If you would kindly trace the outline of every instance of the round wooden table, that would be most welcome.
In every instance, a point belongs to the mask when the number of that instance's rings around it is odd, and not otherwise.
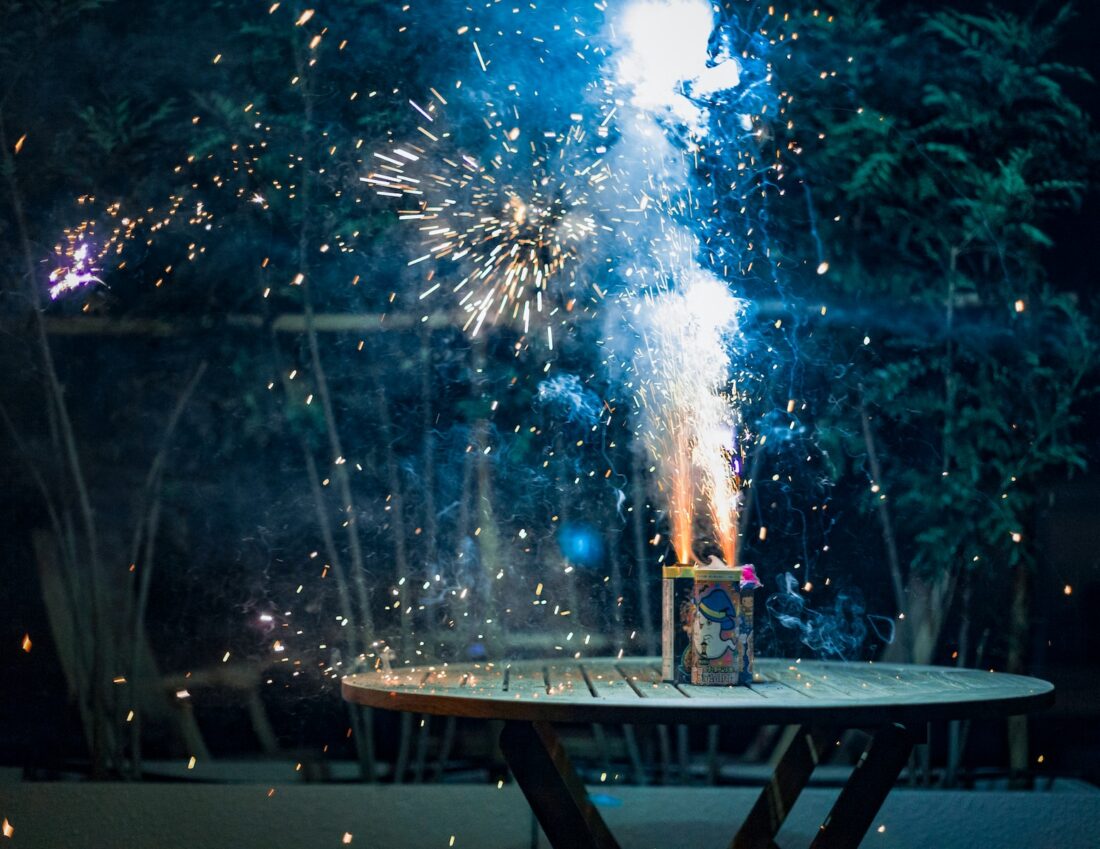
[[[870,742],[811,846],[815,849],[858,846],[909,757],[913,744],[922,741],[931,720],[1001,717],[1043,709],[1053,702],[1054,687],[1046,681],[1008,674],[946,667],[757,659],[754,684],[746,687],[702,687],[662,683],[658,658],[629,658],[438,665],[352,675],[343,680],[344,699],[367,706],[426,714],[505,720],[500,740],[501,750],[553,847],[618,847],[571,765],[552,724],[557,723],[759,725],[796,725],[800,728],[776,766],[775,772],[730,845],[731,849],[772,848],[774,838],[827,746],[834,746],[844,729],[861,728],[871,731]]]

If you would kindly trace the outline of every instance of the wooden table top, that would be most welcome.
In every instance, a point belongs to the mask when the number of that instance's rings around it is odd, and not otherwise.
[[[755,680],[751,686],[709,687],[663,683],[658,658],[595,659],[436,665],[357,674],[343,678],[343,696],[348,701],[377,708],[476,718],[560,722],[703,724],[777,724],[816,723],[846,726],[1014,715],[1043,709],[1054,702],[1054,685],[1038,679],[1002,673],[946,667],[757,658]]]

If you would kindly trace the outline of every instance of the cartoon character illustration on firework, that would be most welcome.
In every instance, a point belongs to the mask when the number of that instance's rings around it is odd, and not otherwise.
[[[730,651],[736,652],[737,607],[724,588],[715,586],[699,600],[693,623],[693,635],[692,646],[697,658],[707,661],[717,660]]]

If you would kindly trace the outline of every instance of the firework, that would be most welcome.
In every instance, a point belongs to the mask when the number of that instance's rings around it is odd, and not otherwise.
[[[50,282],[48,292],[51,299],[55,300],[63,294],[79,289],[94,283],[103,283],[98,275],[100,269],[94,266],[92,252],[88,243],[80,240],[72,249],[63,254],[70,264],[52,270],[49,278]]]
[[[690,564],[696,560],[694,548],[698,504],[710,513],[714,535],[726,563],[735,566],[737,553],[737,508],[741,481],[730,460],[736,447],[731,439],[736,423],[729,374],[728,339],[737,332],[741,304],[721,282],[701,271],[694,271],[679,288],[648,299],[647,325],[640,329],[643,345],[636,360],[639,373],[647,376],[638,393],[646,411],[643,437],[659,464],[663,484],[667,486],[672,542],[679,563]]]
[[[399,220],[417,225],[425,252],[407,263],[411,266],[430,260],[432,264],[421,299],[448,289],[466,315],[463,327],[476,335],[484,324],[505,320],[521,325],[526,335],[535,320],[572,307],[579,263],[598,237],[596,200],[610,174],[599,152],[589,152],[589,133],[579,112],[572,115],[569,129],[524,139],[517,106],[506,110],[489,105],[484,120],[488,139],[499,151],[484,159],[463,151],[450,131],[443,129],[445,100],[435,89],[427,107],[410,100],[413,110],[432,127],[418,127],[424,139],[374,154],[376,168],[360,180],[372,186],[378,196],[413,202],[398,211]]]
[[[183,224],[210,229],[213,217],[200,200],[189,206],[183,194],[170,194],[163,204],[148,207],[137,215],[124,214],[120,201],[102,205],[93,194],[76,197],[76,207],[83,216],[79,223],[64,229],[60,240],[53,249],[54,268],[49,275],[48,293],[51,301],[94,284],[106,285],[101,275],[127,267],[127,248],[134,244],[149,248],[155,236],[175,224]],[[193,241],[187,248],[187,260],[194,261],[206,250]],[[173,266],[162,267],[153,286],[160,287],[172,272]]]
[[[713,537],[727,565],[736,566],[740,473],[735,396],[730,385],[729,339],[737,333],[741,305],[725,284],[699,265],[700,241],[694,234],[697,202],[690,194],[691,163],[707,139],[710,123],[707,103],[720,99],[741,83],[742,64],[735,58],[712,54],[709,47],[715,20],[709,3],[689,2],[672,3],[638,2],[624,14],[619,55],[613,66],[616,84],[625,95],[621,145],[628,154],[644,160],[656,200],[657,238],[649,240],[650,251],[635,261],[642,282],[637,293],[644,319],[638,328],[643,341],[635,361],[644,416],[643,436],[660,469],[661,488],[667,495],[672,542],[679,564],[694,564],[697,515],[708,514]]]

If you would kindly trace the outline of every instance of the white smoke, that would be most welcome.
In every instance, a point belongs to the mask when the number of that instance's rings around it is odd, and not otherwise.
[[[733,57],[715,63],[708,48],[714,24],[714,9],[702,0],[647,2],[632,4],[617,27],[617,81],[627,95],[620,100],[620,139],[613,168],[634,196],[649,225],[637,227],[633,265],[625,273],[634,278],[633,322],[643,341],[634,363],[637,380],[636,394],[644,411],[643,435],[660,468],[660,484],[668,500],[673,543],[682,562],[691,558],[697,500],[711,513],[713,531],[727,561],[736,559],[738,493],[729,466],[737,423],[730,382],[730,337],[736,332],[742,305],[723,282],[698,265],[699,239],[677,221],[694,215],[690,190],[691,161],[710,121],[705,101],[740,84],[741,65]]]
[[[740,84],[740,63],[733,57],[711,60],[708,46],[714,23],[714,8],[701,0],[681,0],[681,2],[639,2],[632,5],[623,16],[620,31],[622,45],[617,71],[618,79],[631,89],[631,104],[638,110],[655,118],[669,118],[698,136],[705,135],[707,111],[700,103]]]

